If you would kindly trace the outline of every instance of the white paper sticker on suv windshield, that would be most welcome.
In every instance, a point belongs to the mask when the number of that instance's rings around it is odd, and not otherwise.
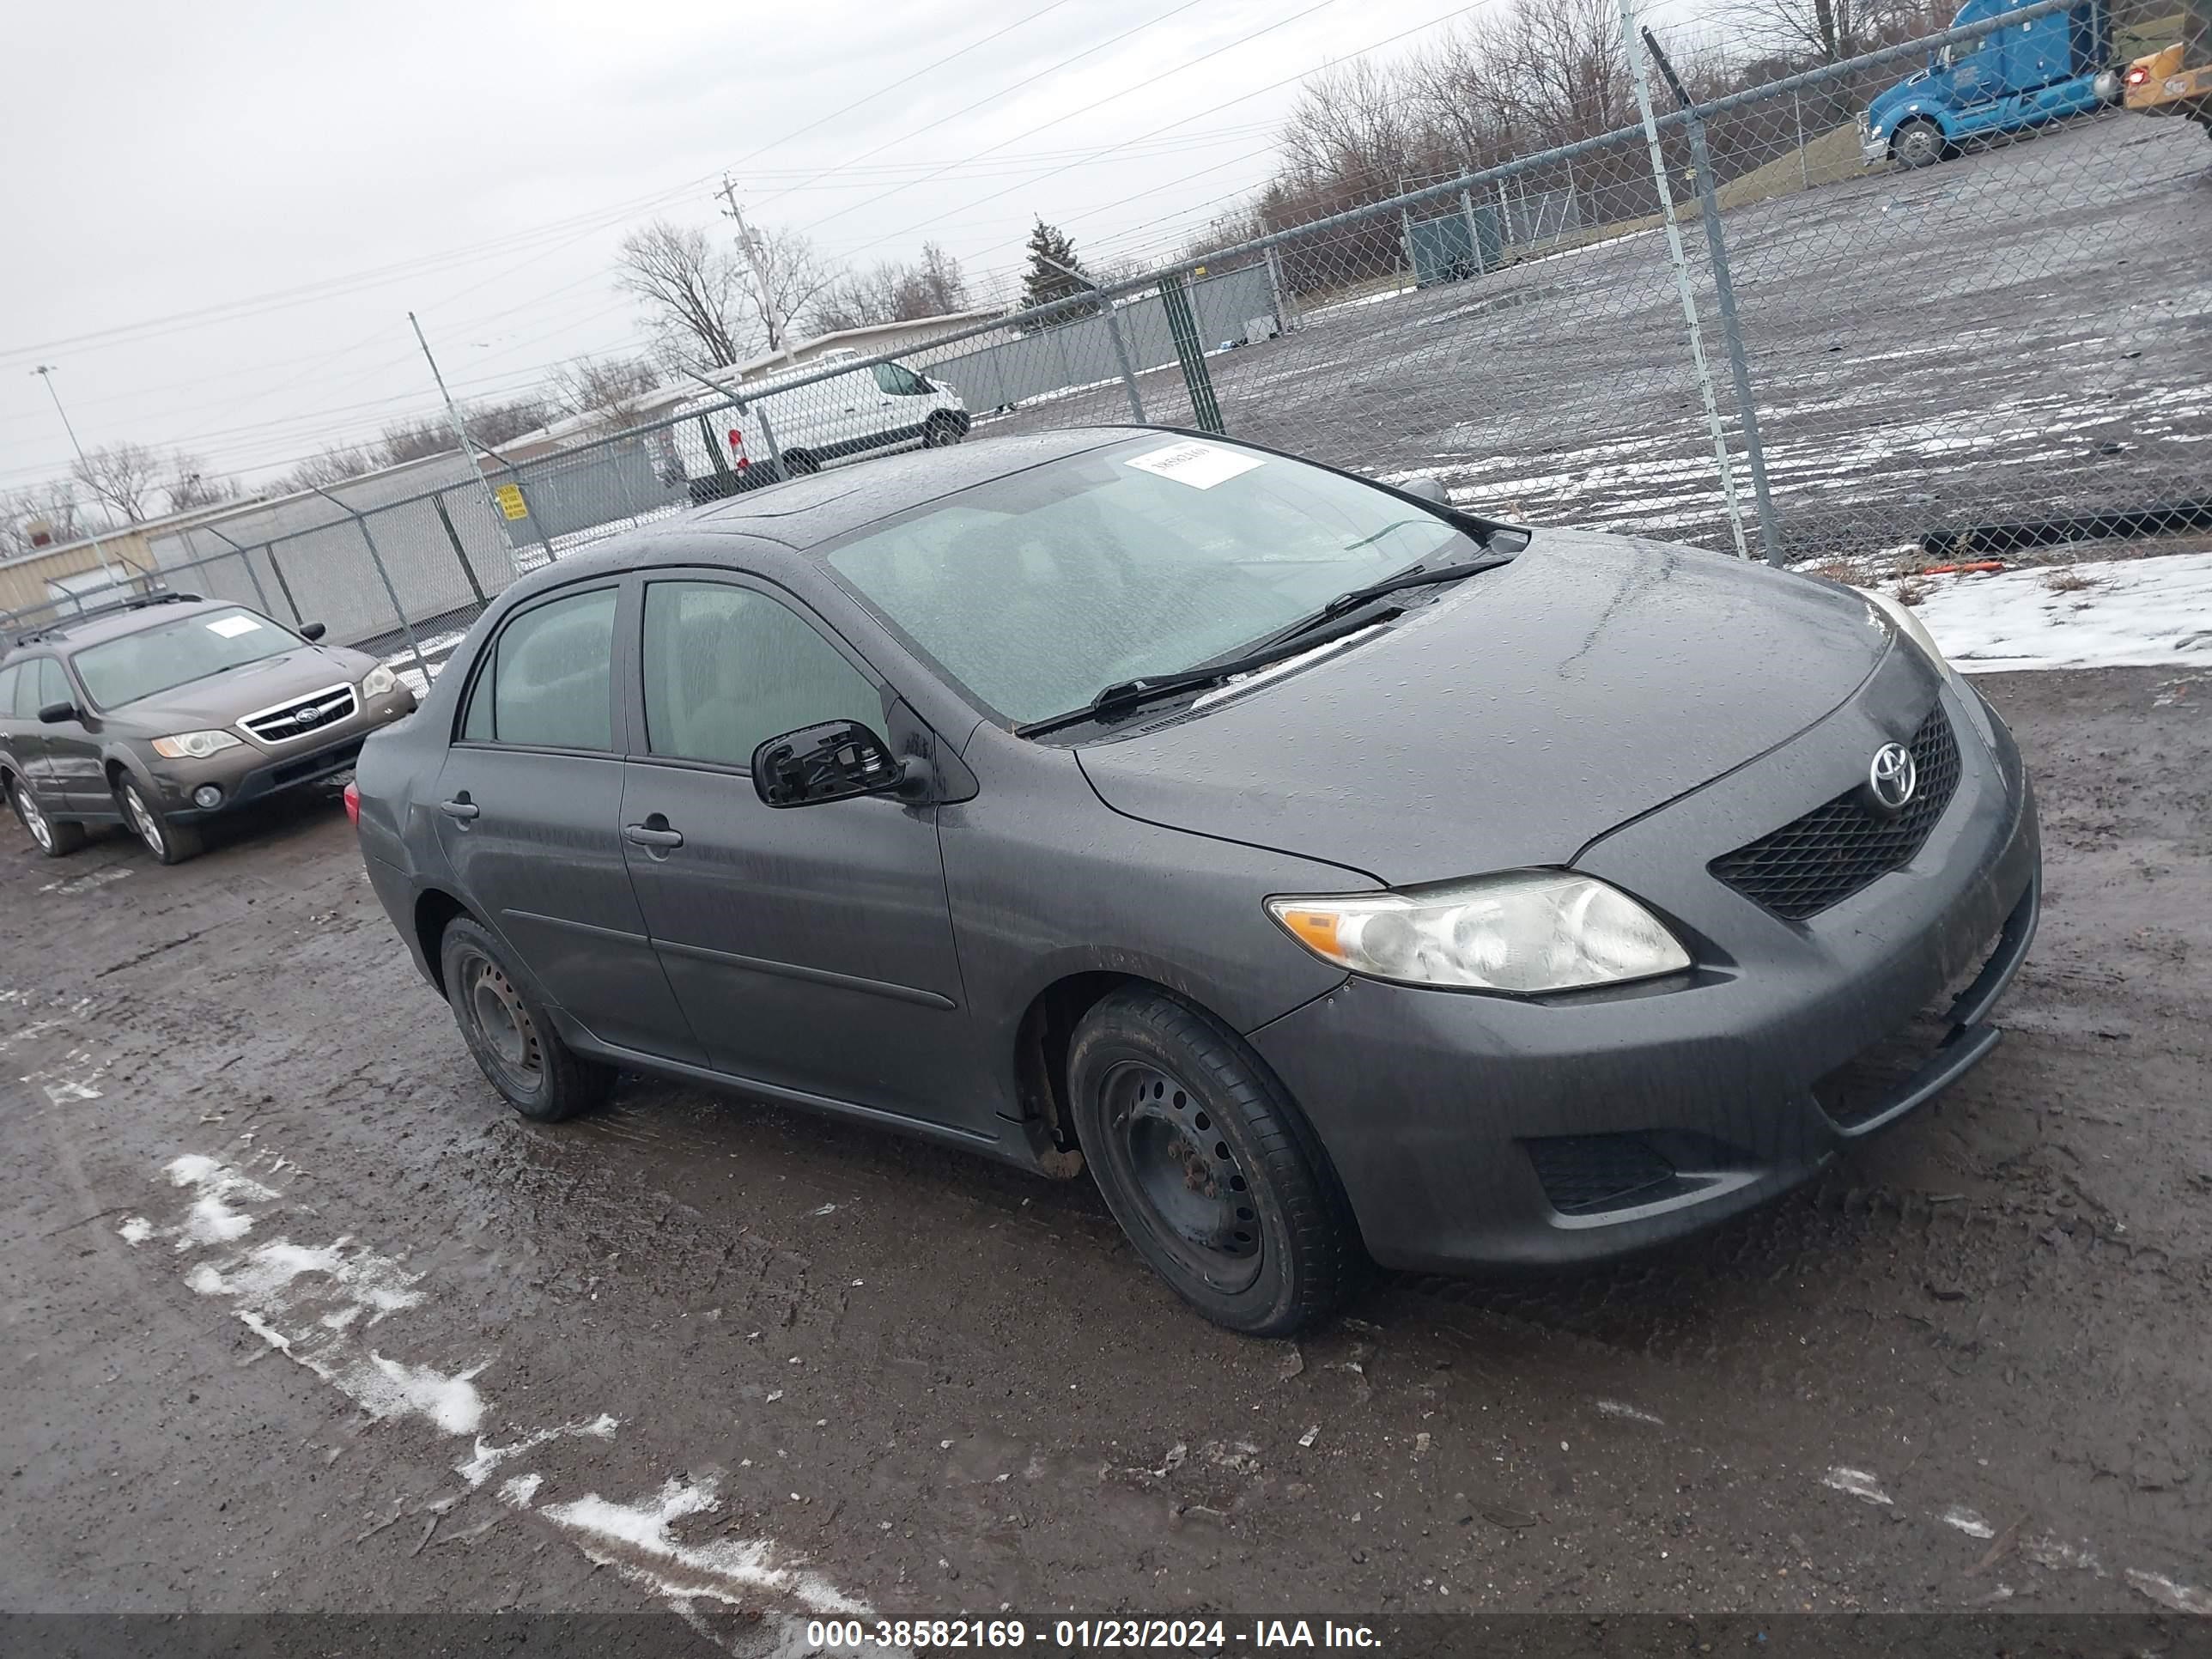
[[[244,616],[233,616],[215,620],[205,624],[208,629],[223,637],[235,637],[259,629],[260,623],[254,618]]]
[[[1261,457],[1194,441],[1178,443],[1130,459],[1126,465],[1202,490],[1263,465]]]

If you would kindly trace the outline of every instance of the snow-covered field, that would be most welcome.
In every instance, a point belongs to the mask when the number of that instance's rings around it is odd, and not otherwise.
[[[2212,668],[2212,553],[2192,553],[1911,580],[1916,613],[1954,664],[1965,672],[2138,665]],[[1898,582],[1881,585],[1894,595]]]

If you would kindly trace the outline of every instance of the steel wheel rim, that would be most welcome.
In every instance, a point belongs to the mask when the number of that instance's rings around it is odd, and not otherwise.
[[[135,830],[147,846],[158,856],[166,852],[165,840],[158,820],[135,787],[126,785],[124,792],[125,806]]]
[[[1102,1086],[1110,1141],[1108,1152],[1152,1225],[1153,1233],[1187,1268],[1218,1291],[1240,1291],[1258,1279],[1262,1267],[1263,1236],[1253,1194],[1224,1134],[1194,1091],[1164,1067],[1128,1060],[1109,1072]]]
[[[26,786],[19,782],[15,788],[15,799],[18,810],[38,845],[43,849],[51,849],[52,843],[52,829]]]
[[[544,1077],[543,1048],[535,1024],[513,984],[495,962],[473,953],[462,963],[463,1005],[467,1011],[472,1031],[497,1070],[521,1093],[535,1093]]]

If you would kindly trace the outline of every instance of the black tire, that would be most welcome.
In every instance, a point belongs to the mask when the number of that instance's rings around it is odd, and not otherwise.
[[[46,814],[20,777],[9,781],[9,793],[11,806],[44,857],[62,858],[78,851],[86,843],[87,833],[81,822],[55,820]]]
[[[1892,134],[1890,150],[1893,158],[1905,169],[1917,169],[1932,166],[1944,158],[1946,146],[1940,129],[1933,123],[1922,118],[1906,122]]]
[[[1351,1290],[1364,1259],[1349,1207],[1317,1142],[1279,1083],[1235,1034],[1206,1014],[1161,992],[1133,988],[1110,994],[1085,1017],[1071,1042],[1067,1081],[1077,1135],[1100,1190],[1140,1256],[1206,1318],[1234,1332],[1263,1337],[1287,1337],[1327,1316]]]
[[[204,839],[196,826],[178,823],[167,818],[147,799],[135,780],[126,776],[117,784],[116,799],[126,825],[163,865],[176,865],[196,856],[204,849]]]
[[[523,1116],[542,1123],[563,1121],[596,1108],[608,1098],[616,1075],[611,1068],[575,1055],[564,1043],[544,1009],[512,971],[501,945],[482,927],[468,918],[457,918],[446,927],[440,946],[441,977],[465,1042],[488,1080]]]
[[[817,458],[809,452],[800,450],[787,452],[783,454],[783,471],[787,477],[799,477],[817,473],[821,468],[821,463]]]
[[[960,443],[966,434],[966,428],[954,416],[944,411],[932,416],[925,424],[923,434],[923,443],[926,447],[945,447]]]

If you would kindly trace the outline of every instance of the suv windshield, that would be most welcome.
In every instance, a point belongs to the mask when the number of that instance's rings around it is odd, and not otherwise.
[[[1314,614],[1337,595],[1451,550],[1453,559],[1478,556],[1477,544],[1435,514],[1379,489],[1291,459],[1195,440],[1147,435],[983,483],[842,543],[826,555],[837,576],[994,714],[1019,725],[1080,708],[1108,685],[1182,671],[1232,654]]]
[[[134,633],[87,647],[73,654],[72,663],[89,696],[100,708],[111,709],[201,678],[281,653],[302,643],[296,635],[266,618],[235,606],[177,617]]]

